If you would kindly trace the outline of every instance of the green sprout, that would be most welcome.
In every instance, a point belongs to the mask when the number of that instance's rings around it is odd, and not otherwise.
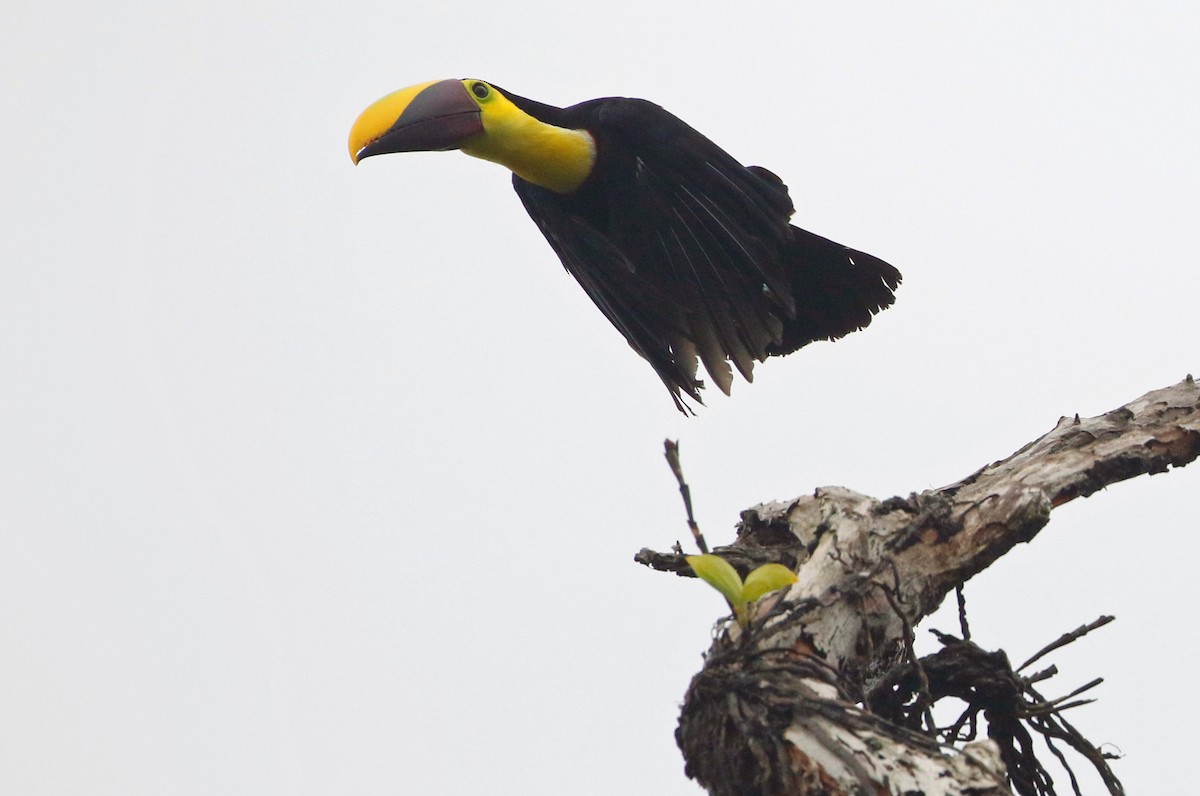
[[[776,563],[765,564],[750,572],[744,582],[730,562],[716,555],[704,554],[703,555],[687,556],[686,560],[698,577],[705,581],[723,595],[733,610],[736,620],[741,627],[745,628],[749,620],[749,606],[766,594],[786,587],[797,581],[797,575],[784,565]]]

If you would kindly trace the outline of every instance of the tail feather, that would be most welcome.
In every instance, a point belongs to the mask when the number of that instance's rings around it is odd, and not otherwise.
[[[788,354],[816,340],[833,340],[868,326],[874,314],[894,303],[894,293],[902,279],[897,269],[879,258],[847,247],[793,226],[790,258],[793,263],[791,285],[795,308],[794,317],[783,317],[783,333],[778,343],[767,348],[767,355]]]

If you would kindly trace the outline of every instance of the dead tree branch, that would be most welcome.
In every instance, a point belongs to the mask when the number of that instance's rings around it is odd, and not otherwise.
[[[1190,376],[1182,383],[1149,393],[1117,409],[1093,418],[1062,418],[1051,431],[1012,454],[951,485],[902,498],[879,500],[839,487],[826,487],[793,501],[762,504],[743,513],[736,543],[716,550],[743,573],[768,560],[796,568],[799,581],[787,591],[767,595],[759,606],[756,621],[745,631],[732,624],[716,640],[685,698],[677,736],[690,775],[713,794],[735,796],[798,794],[1009,794],[1013,776],[995,740],[976,741],[952,750],[863,706],[869,693],[894,667],[911,663],[905,636],[953,590],[1018,544],[1030,541],[1047,524],[1052,508],[1131,477],[1183,466],[1200,456],[1200,389]],[[643,550],[636,559],[654,568],[686,573],[680,557]],[[1051,732],[1070,727],[1054,712]],[[1039,782],[1036,768],[1016,775]],[[1075,746],[1072,735],[1059,737]]]

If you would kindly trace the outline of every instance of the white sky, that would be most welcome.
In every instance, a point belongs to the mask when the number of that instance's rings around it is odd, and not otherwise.
[[[393,3],[51,4],[9,0],[0,25],[0,378],[0,792],[16,794],[693,794],[672,737],[679,702],[723,606],[715,591],[633,565],[639,547],[664,549],[687,532],[660,441],[677,437],[709,541],[728,541],[741,508],[835,483],[882,497],[943,485],[1019,448],[1067,413],[1097,414],[1200,369],[1198,298],[1200,12],[1187,3],[927,4],[628,2]],[[888,259],[906,274],[897,304],[863,333],[769,362],[690,421],[677,414],[662,386],[563,271],[496,166],[455,154],[394,155],[351,167],[344,140],[356,113],[383,93],[420,81],[470,75],[560,105],[604,95],[644,96],[665,105],[743,160],[773,169],[791,185],[799,225]],[[1116,765],[1130,792],[1166,793],[1186,769],[1197,709],[1191,607],[1200,467],[1130,483],[1057,511],[1049,528],[967,587],[976,640],[1021,659],[1064,631],[1109,612],[1120,621],[1054,658],[1065,673],[1044,690],[1055,696],[1102,674],[1101,702],[1071,716],[1076,726],[1128,755]]]

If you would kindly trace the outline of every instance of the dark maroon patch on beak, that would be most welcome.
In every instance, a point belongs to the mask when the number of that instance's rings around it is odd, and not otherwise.
[[[358,159],[380,154],[402,152],[447,150],[456,148],[467,139],[484,131],[479,108],[460,80],[444,80],[427,87],[415,97],[389,130],[358,153]]]

